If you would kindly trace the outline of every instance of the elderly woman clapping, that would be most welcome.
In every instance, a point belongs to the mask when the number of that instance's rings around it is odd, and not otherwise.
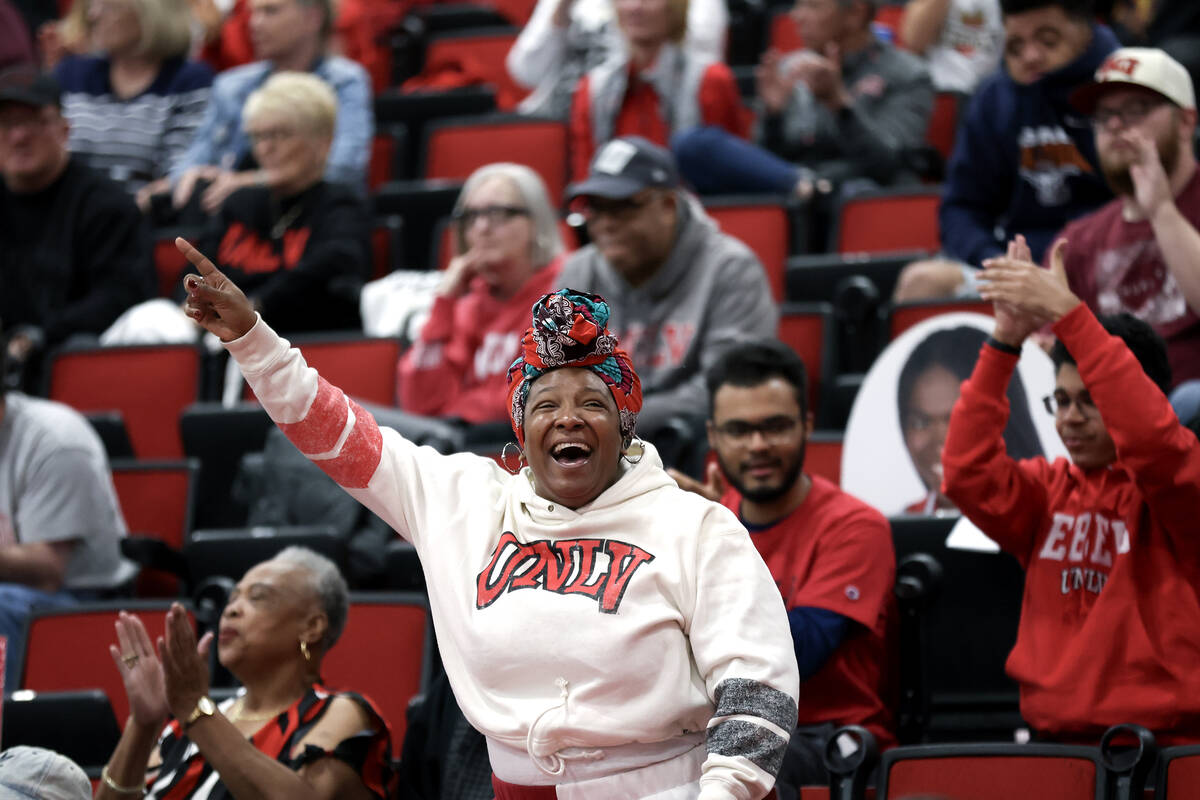
[[[307,549],[292,547],[249,570],[230,595],[216,635],[219,661],[242,683],[244,691],[218,706],[209,697],[207,655],[214,636],[210,631],[197,644],[184,609],[176,603],[168,613],[165,636],[154,645],[137,617],[123,613],[117,623],[118,644],[109,648],[126,686],[132,715],[104,772],[95,797],[113,799],[131,796],[167,798],[289,797],[295,800],[387,797],[394,787],[387,759],[391,749],[389,728],[369,702],[354,694],[329,692],[318,683],[322,658],[342,631],[349,605],[346,584],[333,562]],[[175,718],[164,726],[168,713]]]

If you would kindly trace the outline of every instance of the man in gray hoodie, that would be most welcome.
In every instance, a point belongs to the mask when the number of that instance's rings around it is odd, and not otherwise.
[[[642,138],[630,136],[611,140],[595,154],[586,179],[568,188],[568,196],[585,216],[591,244],[570,255],[560,275],[559,286],[601,294],[612,307],[610,326],[631,356],[642,382],[645,401],[639,417],[639,434],[657,443],[675,421],[696,431],[692,441],[702,441],[707,399],[704,374],[727,347],[742,340],[776,335],[779,314],[760,261],[745,244],[721,232],[694,197],[683,190],[672,154]]]

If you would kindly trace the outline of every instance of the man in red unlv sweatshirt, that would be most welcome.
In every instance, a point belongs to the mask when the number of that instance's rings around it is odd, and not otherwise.
[[[985,262],[983,297],[995,305],[996,326],[954,408],[943,455],[945,493],[976,524],[1024,566],[1026,579],[1018,638],[1005,666],[1020,687],[1022,715],[1042,739],[1094,743],[1108,725],[1132,721],[1152,729],[1164,744],[1200,741],[1200,443],[1177,419],[1163,392],[1170,380],[1164,344],[1147,325],[1128,315],[1099,319],[1069,290],[1062,267],[1066,241],[1056,242],[1050,271],[1034,266],[1021,236],[1004,256]],[[1041,457],[1017,462],[1007,457],[1001,435],[1009,412],[1005,390],[1027,335],[1049,323],[1058,340],[1052,355],[1056,371],[1056,391],[1044,401],[1071,457],[1050,463]]]

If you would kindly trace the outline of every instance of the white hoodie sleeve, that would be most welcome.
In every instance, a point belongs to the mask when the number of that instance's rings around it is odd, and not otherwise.
[[[751,800],[762,797],[772,788],[797,719],[799,677],[791,635],[782,598],[768,570],[746,532],[725,508],[713,507],[700,534],[694,607],[688,632],[696,664],[716,708],[707,730],[708,756],[701,769],[701,800],[724,798]]]
[[[530,18],[506,57],[506,67],[511,78],[524,88],[533,89],[549,76],[556,75],[561,69],[567,47],[567,28],[556,25],[554,19],[555,12],[560,3],[568,0],[539,0]]]

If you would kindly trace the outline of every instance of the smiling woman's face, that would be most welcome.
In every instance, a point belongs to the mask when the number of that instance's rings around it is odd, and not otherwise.
[[[536,379],[530,388],[525,407],[524,423],[525,439],[524,453],[532,471],[537,492],[547,499],[573,509],[591,502],[617,480],[621,449],[620,416],[611,392],[598,375],[591,370],[580,368],[560,368],[547,373]]]

